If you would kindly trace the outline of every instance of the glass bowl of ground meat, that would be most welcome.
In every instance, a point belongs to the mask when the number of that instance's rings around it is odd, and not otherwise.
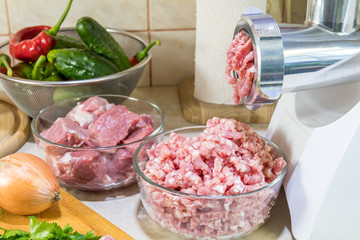
[[[72,98],[60,101],[40,111],[38,115],[32,120],[31,127],[37,145],[40,149],[42,156],[48,163],[63,186],[84,190],[93,191],[108,190],[127,186],[136,181],[132,160],[136,148],[146,139],[162,131],[164,124],[164,115],[161,109],[156,105],[147,101],[120,95],[97,95]]]
[[[270,217],[270,211],[278,196],[286,170],[287,163],[284,154],[271,142],[261,137],[249,126],[231,119],[213,118],[209,119],[206,126],[187,127],[161,133],[152,137],[141,144],[134,154],[134,167],[137,174],[137,182],[139,186],[142,203],[147,213],[155,222],[169,230],[186,237],[200,239],[231,239],[247,235],[261,226]]]

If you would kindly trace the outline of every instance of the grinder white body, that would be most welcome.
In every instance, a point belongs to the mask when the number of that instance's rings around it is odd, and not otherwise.
[[[288,161],[288,171],[284,181],[284,186],[291,216],[292,230],[295,239],[324,239],[328,240],[349,239],[357,239],[360,235],[359,219],[360,215],[360,181],[359,177],[360,163],[360,82],[336,87],[330,87],[319,90],[309,90],[305,92],[283,94],[278,103],[268,128],[267,137],[277,144],[284,153]],[[339,98],[342,105],[339,104]]]

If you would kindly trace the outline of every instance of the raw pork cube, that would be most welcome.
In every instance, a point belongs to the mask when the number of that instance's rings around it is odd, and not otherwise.
[[[82,128],[88,128],[88,126],[92,123],[102,114],[116,105],[110,104],[106,99],[96,96],[88,98],[88,99],[82,103],[78,103],[66,116],[66,118],[68,118],[79,124]]]
[[[119,144],[122,140],[126,138],[128,134],[130,129],[134,127],[140,120],[140,116],[138,114],[131,112],[124,106],[119,105],[112,108],[101,115],[94,123],[89,126],[90,131],[94,134],[100,146],[104,147],[111,146],[115,146]]]
[[[108,168],[109,170],[108,175],[112,178],[116,180],[124,180],[129,177],[128,174],[133,176],[133,166],[132,162],[133,154],[126,149],[124,148],[120,148],[114,155],[110,162],[109,160]]]
[[[143,115],[140,115],[141,119],[148,125],[154,126],[153,125],[153,121],[151,116],[145,114],[141,114]]]
[[[68,153],[63,156],[67,159],[60,162],[64,165],[66,161],[68,165],[67,172],[60,176],[60,177],[65,183],[72,184],[88,182],[95,179],[100,178],[105,178],[106,172],[106,160],[102,154],[96,151],[86,150],[78,151]]]
[[[140,128],[139,128],[135,130],[131,133],[129,135],[123,142],[125,144],[133,142],[144,138],[151,134],[154,130],[152,126],[151,125],[147,125],[147,126]],[[137,148],[142,142],[137,142],[126,146],[127,150],[128,148],[133,154]]]
[[[84,145],[90,137],[91,133],[88,129],[82,129],[79,125],[75,123],[71,120],[66,118],[58,118],[49,129],[46,130],[41,133],[41,136],[51,141],[62,145],[71,146],[76,146],[78,147]]]

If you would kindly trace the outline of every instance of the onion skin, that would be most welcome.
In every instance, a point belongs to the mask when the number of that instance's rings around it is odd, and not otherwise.
[[[0,207],[11,213],[19,215],[31,215],[42,212],[47,209],[60,199],[59,184],[55,175],[46,162],[37,156],[27,153],[14,153],[0,159]]]

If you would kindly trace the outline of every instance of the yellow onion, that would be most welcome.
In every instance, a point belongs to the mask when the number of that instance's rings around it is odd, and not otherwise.
[[[60,200],[59,184],[55,175],[45,161],[34,155],[27,153],[14,153],[0,159],[0,207],[12,213],[20,215],[30,215],[42,212],[50,207],[54,203]]]

